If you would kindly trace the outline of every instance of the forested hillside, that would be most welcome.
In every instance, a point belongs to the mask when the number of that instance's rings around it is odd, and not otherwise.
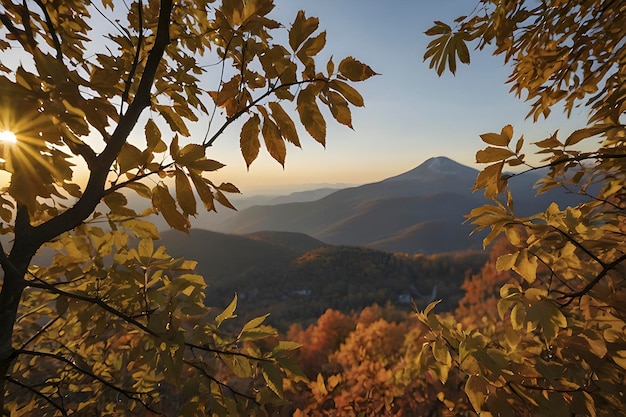
[[[192,229],[189,236],[176,232],[163,232],[160,237],[174,256],[185,254],[188,258],[198,260],[197,273],[203,275],[208,285],[206,301],[208,305],[223,307],[236,293],[241,301],[238,315],[246,317],[271,312],[268,322],[284,330],[292,323],[310,323],[330,307],[346,313],[359,310],[374,303],[382,305],[390,303],[408,311],[413,298],[421,308],[435,299],[443,299],[442,308],[453,309],[461,295],[460,286],[467,273],[479,269],[487,257],[483,252],[473,251],[432,255],[391,253],[366,248],[328,245],[300,233],[269,232],[246,235],[231,235]]]

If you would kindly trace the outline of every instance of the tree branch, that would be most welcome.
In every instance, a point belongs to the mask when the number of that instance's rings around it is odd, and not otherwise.
[[[27,390],[31,392],[44,400],[53,407],[60,412],[61,412],[62,416],[68,416],[67,411],[63,407],[52,400],[51,398],[30,386],[12,377],[8,376],[7,381],[11,383]]]
[[[263,100],[280,89],[284,88],[288,88],[292,86],[312,83],[317,82],[328,82],[328,79],[320,78],[314,78],[316,79],[303,80],[290,83],[287,83],[276,86],[269,89],[246,106],[240,110],[231,117],[227,119],[225,123],[220,128],[207,142],[206,138],[202,145],[204,147],[210,147],[225,130],[229,125],[235,121],[242,115],[247,112]]]
[[[57,56],[57,60],[63,65],[63,54],[61,44],[57,33],[55,29],[50,16],[45,6],[41,0],[35,0],[35,3],[39,6],[43,13],[45,18],[47,28],[52,38],[53,43],[56,51]]]
[[[626,254],[623,254],[622,256],[616,259],[612,262],[607,264],[603,263],[603,268],[601,272],[581,290],[570,294],[565,294],[560,297],[562,299],[568,299],[565,303],[560,305],[563,307],[567,306],[572,303],[574,299],[584,296],[611,270],[615,269],[617,265],[626,260]]]
[[[139,58],[141,51],[143,40],[143,4],[142,0],[138,0],[138,20],[139,24],[138,31],[138,38],[137,45],[132,65],[125,83],[125,87],[124,91],[121,96],[120,113],[122,112],[122,107],[128,99],[133,79],[139,63]]]
[[[157,31],[154,45],[150,52],[134,99],[129,106],[128,110],[121,118],[116,128],[108,140],[105,148],[92,164],[89,179],[83,194],[76,204],[61,214],[34,228],[34,232],[31,240],[35,250],[44,243],[81,224],[93,211],[104,195],[104,189],[110,168],[137,122],[144,109],[150,105],[151,99],[151,90],[157,71],[165,50],[170,41],[169,33],[170,17],[173,5],[171,0],[162,0],[160,8]]]
[[[138,402],[147,410],[158,414],[158,411],[154,409],[141,399],[137,395],[149,395],[149,392],[132,392],[121,388],[88,370],[84,369],[76,364],[71,360],[64,357],[58,354],[21,349],[16,351],[16,355],[25,355],[41,357],[53,359],[64,363],[82,374],[87,376],[99,382],[108,388],[124,396],[130,400]]]
[[[570,162],[581,162],[586,160],[601,159],[617,159],[626,158],[626,154],[597,154],[593,155],[589,155],[582,157],[568,157],[564,158],[542,165],[530,168],[526,170],[516,173],[512,173],[507,179],[523,175],[529,172],[553,167],[564,164]]]
[[[237,396],[240,396],[247,399],[252,401],[259,406],[260,406],[256,399],[248,395],[238,391],[229,385],[221,381],[209,374],[206,370],[196,363],[185,359],[183,359],[183,362],[197,370],[204,376],[208,379],[216,383],[220,386],[227,389],[231,392]]]

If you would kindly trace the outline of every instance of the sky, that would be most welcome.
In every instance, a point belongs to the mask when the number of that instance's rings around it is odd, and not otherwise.
[[[586,114],[580,109],[569,121],[555,111],[549,120],[535,124],[524,120],[530,106],[509,92],[506,81],[511,69],[504,66],[501,57],[493,57],[488,50],[472,51],[472,64],[458,67],[456,77],[448,73],[439,78],[422,58],[429,40],[424,33],[436,19],[450,23],[456,17],[470,13],[476,4],[470,0],[394,0],[386,2],[375,0],[276,0],[276,7],[271,16],[282,22],[290,23],[299,9],[320,19],[320,28],[327,31],[327,45],[320,55],[322,65],[330,54],[337,61],[348,54],[370,65],[379,75],[356,85],[365,99],[365,108],[353,108],[353,130],[329,120],[326,149],[303,132],[301,136],[302,150],[289,146],[284,169],[265,153],[247,169],[237,147],[238,131],[227,131],[214,148],[212,157],[228,165],[216,177],[235,183],[244,194],[291,191],[314,188],[324,184],[360,184],[377,181],[412,169],[430,157],[447,156],[463,164],[479,168],[475,161],[475,154],[482,146],[479,134],[500,130],[505,124],[512,124],[516,131],[515,138],[523,133],[527,143],[541,140],[560,128],[563,134],[583,126]]]
[[[451,23],[456,17],[471,13],[478,0],[392,0],[385,2],[377,0],[275,0],[276,8],[269,16],[289,27],[299,9],[320,19],[320,30],[327,30],[327,45],[319,55],[318,66],[323,67],[331,55],[337,65],[344,56],[351,56],[371,66],[379,75],[355,85],[365,99],[365,108],[352,108],[354,130],[336,123],[327,111],[327,144],[324,148],[300,129],[302,150],[289,145],[284,169],[264,151],[248,170],[239,149],[239,130],[230,126],[210,150],[209,157],[224,163],[226,167],[212,174],[213,182],[233,182],[245,195],[264,194],[283,194],[331,185],[355,185],[378,181],[410,170],[431,157],[447,156],[463,164],[479,168],[475,161],[475,154],[483,145],[478,135],[489,132],[499,132],[504,125],[513,124],[517,136],[523,132],[527,143],[543,139],[559,128],[563,134],[584,126],[586,112],[577,109],[569,121],[554,111],[549,120],[535,124],[524,120],[530,106],[512,95],[506,82],[511,69],[504,66],[501,57],[493,57],[488,50],[472,52],[472,64],[458,66],[456,76],[447,73],[440,77],[423,62],[422,57],[430,40],[424,33],[436,19]],[[208,120],[201,120],[192,131],[192,139],[200,143],[204,137]],[[142,134],[143,129],[137,129],[136,134]]]

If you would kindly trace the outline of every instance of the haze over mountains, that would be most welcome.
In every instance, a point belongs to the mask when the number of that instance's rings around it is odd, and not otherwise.
[[[445,157],[434,157],[408,172],[374,183],[333,191],[329,189],[297,193],[298,202],[270,203],[249,207],[237,212],[208,218],[200,227],[225,233],[245,234],[263,231],[279,231],[303,233],[329,244],[340,245],[363,246],[392,252],[423,253],[446,252],[480,247],[483,235],[470,235],[471,225],[463,224],[465,215],[473,209],[487,202],[481,192],[472,193],[472,187],[478,171]],[[540,174],[529,174],[510,180],[518,213],[525,214],[545,210],[550,201],[556,201],[562,204],[575,204],[579,197],[559,191],[536,197],[532,187]],[[288,196],[281,201],[290,201]]]

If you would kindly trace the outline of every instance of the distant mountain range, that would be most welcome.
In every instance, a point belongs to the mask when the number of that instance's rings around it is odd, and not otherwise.
[[[445,157],[434,157],[408,172],[374,183],[333,191],[328,189],[299,193],[295,202],[288,197],[261,205],[257,205],[210,220],[199,227],[226,233],[244,234],[262,231],[282,231],[303,233],[328,244],[362,246],[394,252],[419,253],[431,253],[446,252],[480,247],[483,235],[470,235],[471,225],[463,224],[465,215],[473,209],[487,202],[481,192],[472,193],[472,187],[478,171]],[[531,173],[515,178],[510,181],[516,203],[516,211],[521,214],[528,214],[544,210],[552,200],[563,204],[575,204],[580,197],[559,191],[535,196],[533,185],[542,173]],[[323,196],[316,200],[314,192]]]

